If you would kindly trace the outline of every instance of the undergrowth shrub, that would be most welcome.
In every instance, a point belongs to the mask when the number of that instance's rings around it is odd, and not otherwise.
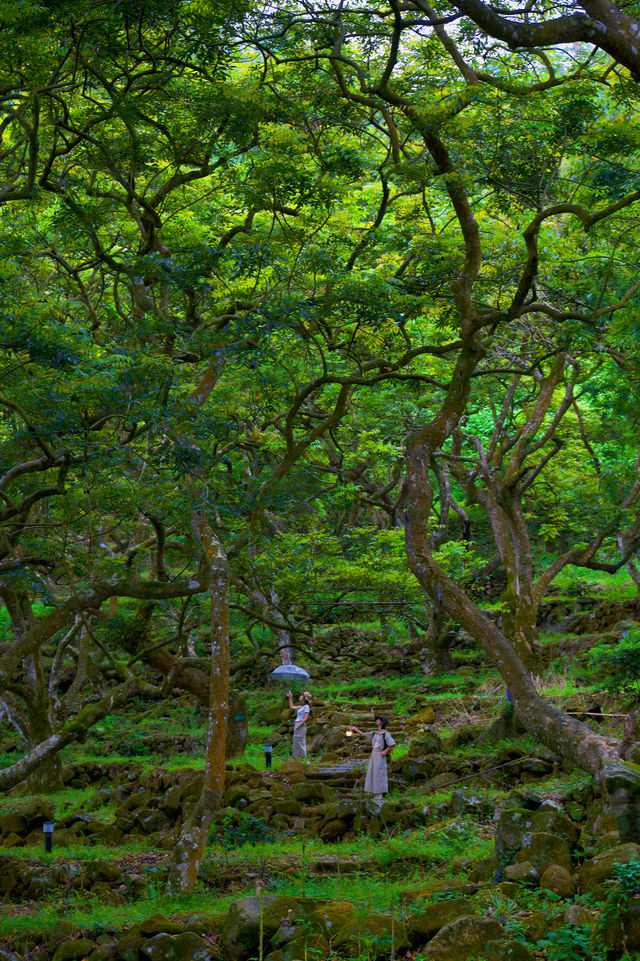
[[[600,961],[601,956],[600,952],[594,954],[591,928],[587,925],[579,925],[567,924],[550,933],[544,938],[538,942],[538,947],[544,948],[549,961]]]
[[[589,651],[587,658],[590,667],[602,682],[637,702],[640,698],[640,625],[634,624],[624,631],[621,639],[616,645],[598,644]]]
[[[622,923],[629,909],[637,900],[640,895],[640,859],[632,859],[627,862],[617,866],[614,873],[614,883],[601,910],[596,931],[596,940],[605,952],[614,931],[619,930],[624,950],[626,946]]]

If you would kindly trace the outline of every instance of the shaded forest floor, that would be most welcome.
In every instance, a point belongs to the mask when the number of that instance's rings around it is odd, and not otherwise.
[[[356,661],[313,686],[314,704],[308,739],[313,748],[308,765],[289,761],[288,713],[281,688],[246,688],[250,738],[245,753],[228,764],[225,806],[214,822],[197,892],[189,898],[169,898],[163,893],[167,865],[185,806],[198,794],[207,719],[186,696],[159,702],[137,701],[93,730],[87,741],[64,754],[66,789],[48,797],[32,797],[19,789],[1,800],[0,830],[0,950],[25,959],[124,961],[268,957],[275,961],[332,957],[497,958],[510,959],[640,958],[640,918],[635,914],[640,876],[640,845],[622,844],[595,785],[516,728],[499,679],[476,646],[462,642],[454,653],[455,671],[433,678],[419,670],[380,677]],[[547,660],[539,682],[544,695],[613,738],[621,737],[623,704],[587,669],[586,652],[598,640],[620,636],[619,623],[568,633],[552,621],[542,634]],[[349,723],[370,730],[374,711],[387,713],[396,743],[391,768],[391,793],[380,806],[362,793],[367,745],[349,742],[344,732]],[[593,591],[554,600],[568,618],[586,609],[596,612],[629,596],[606,597],[597,584]],[[41,823],[55,814],[54,853],[44,854]],[[0,765],[15,759],[15,737],[2,728]],[[274,767],[264,770],[264,743],[274,743]],[[251,896],[264,884],[263,905]],[[251,915],[257,902],[262,921]]]

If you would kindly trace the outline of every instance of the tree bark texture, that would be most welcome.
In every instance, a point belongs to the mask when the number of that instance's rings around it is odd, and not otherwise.
[[[222,803],[225,770],[227,717],[228,713],[230,656],[229,649],[229,593],[230,575],[228,563],[220,541],[202,515],[195,515],[192,525],[201,543],[210,568],[211,626],[211,653],[210,698],[206,764],[200,797],[184,821],[169,870],[168,892],[175,895],[193,892],[197,879],[198,869],[203,856],[213,815]]]

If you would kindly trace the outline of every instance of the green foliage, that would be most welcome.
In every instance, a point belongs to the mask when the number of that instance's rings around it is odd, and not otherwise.
[[[629,908],[636,903],[640,892],[640,859],[632,859],[617,866],[614,872],[614,884],[608,891],[606,899],[600,910],[597,931],[597,937],[605,952],[611,932],[624,917]]]
[[[254,847],[258,844],[273,844],[280,839],[280,835],[270,830],[261,818],[230,811],[226,813],[220,825],[213,825],[210,835],[210,840],[217,842],[228,852],[241,848],[247,845]]]
[[[591,649],[588,654],[588,662],[595,675],[603,682],[636,701],[640,698],[640,626],[634,624],[624,631],[621,640],[614,644],[598,644]]]
[[[594,950],[591,927],[584,925],[579,925],[567,924],[549,933],[538,942],[539,947],[544,948],[549,961],[585,961],[585,959],[592,959],[598,961],[599,955]]]

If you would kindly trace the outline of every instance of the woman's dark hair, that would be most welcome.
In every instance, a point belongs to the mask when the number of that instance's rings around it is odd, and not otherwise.
[[[386,729],[388,723],[388,719],[386,716],[382,715],[376,715],[378,714],[374,715],[374,720],[376,720],[380,719],[382,726],[382,730]]]

